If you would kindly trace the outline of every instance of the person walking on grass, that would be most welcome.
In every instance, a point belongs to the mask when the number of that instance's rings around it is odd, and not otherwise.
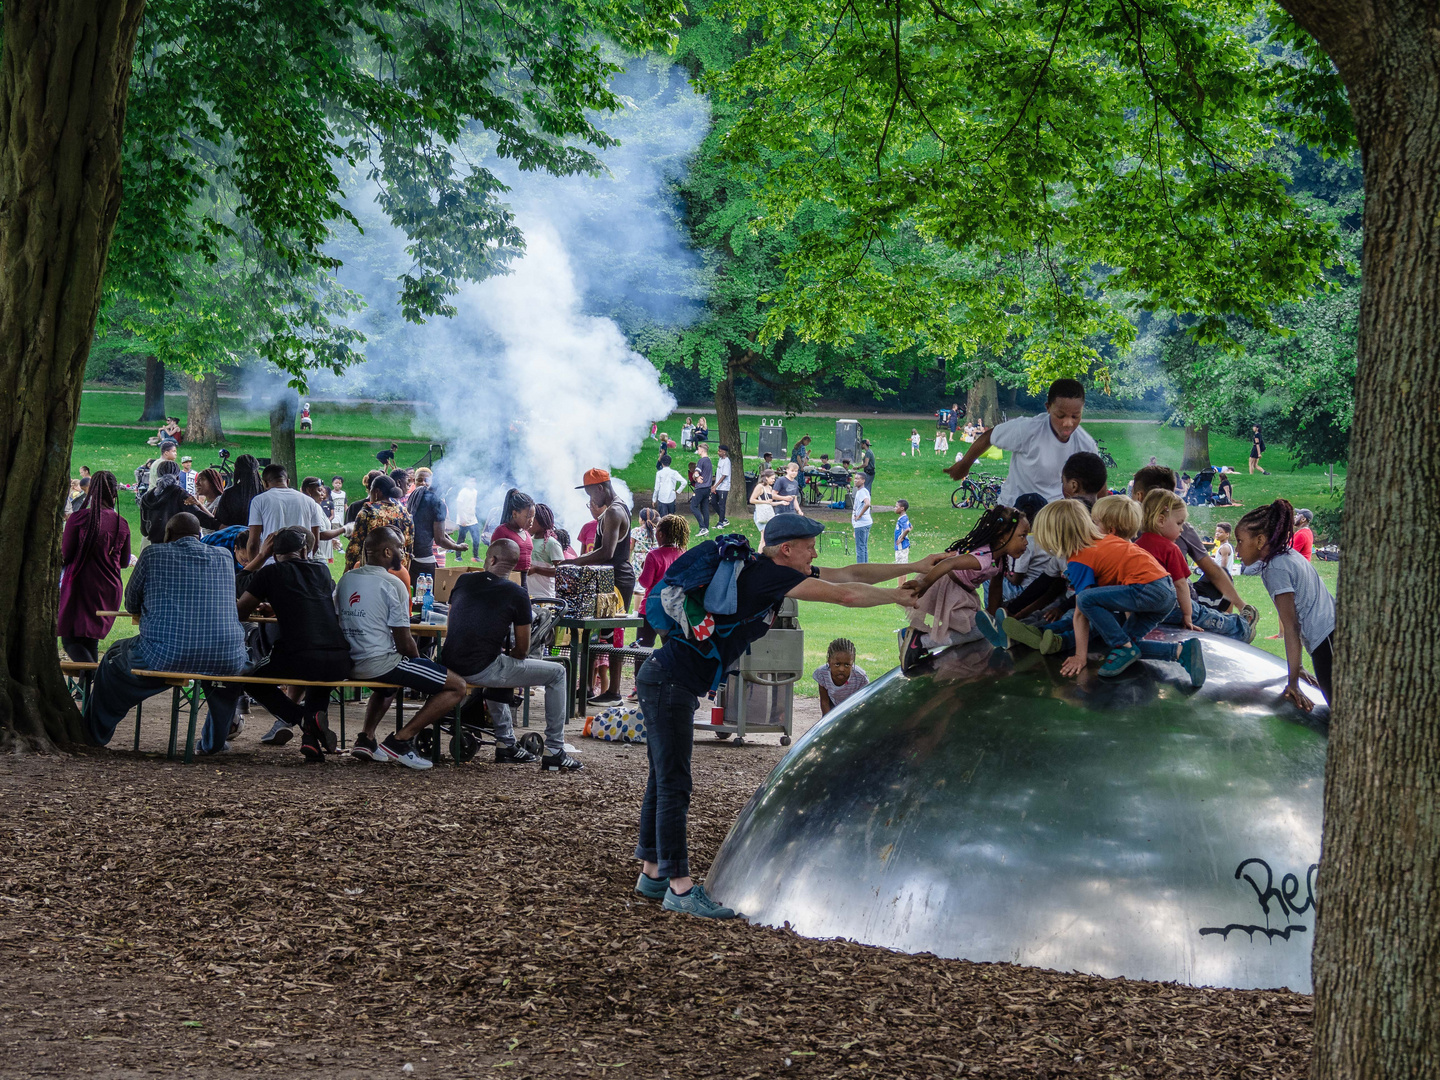
[[[712,510],[717,519],[717,528],[728,527],[727,503],[732,481],[732,463],[730,457],[730,448],[723,444],[718,447],[718,455],[715,465],[715,472],[712,496]]]
[[[737,575],[735,614],[714,616],[721,629],[714,637],[720,655],[709,658],[681,636],[671,634],[642,667],[637,677],[638,697],[646,728],[649,775],[640,811],[639,834],[634,856],[643,863],[635,892],[647,899],[661,901],[663,909],[708,918],[731,919],[738,913],[714,901],[691,876],[688,858],[687,819],[692,789],[691,764],[695,713],[700,701],[751,644],[767,633],[780,602],[786,597],[853,608],[877,607],[893,603],[907,609],[915,604],[909,588],[879,588],[876,584],[895,578],[904,569],[891,564],[855,565],[841,568],[815,567],[816,539],[825,526],[800,514],[781,514],[769,521],[763,551]],[[929,560],[914,567],[922,572],[930,569]]]
[[[703,537],[709,533],[710,504],[714,475],[714,464],[710,459],[707,446],[702,443],[697,446],[698,459],[696,467],[694,492],[691,502],[691,510],[699,527],[696,535]]]
[[[1266,444],[1259,424],[1252,424],[1251,441],[1249,456],[1249,473],[1253,475],[1257,471],[1264,475],[1270,475],[1261,465],[1261,458],[1266,449]]]

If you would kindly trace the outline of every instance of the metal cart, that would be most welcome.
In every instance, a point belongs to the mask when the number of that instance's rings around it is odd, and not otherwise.
[[[747,733],[781,733],[781,745],[790,745],[793,721],[794,685],[803,675],[804,647],[803,631],[798,625],[798,602],[788,597],[782,604],[774,625],[765,636],[753,643],[749,653],[741,657],[736,671],[729,675],[719,689],[708,720],[696,720],[696,729],[712,731],[721,741],[734,736],[734,745],[743,745]]]

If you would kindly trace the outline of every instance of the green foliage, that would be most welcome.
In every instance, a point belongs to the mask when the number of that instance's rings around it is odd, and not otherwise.
[[[402,0],[157,0],[147,5],[130,86],[124,153],[125,193],[110,254],[107,287],[137,303],[144,315],[126,324],[183,367],[212,367],[230,353],[245,348],[276,364],[302,386],[306,368],[318,364],[338,370],[351,360],[357,339],[337,321],[355,302],[326,275],[338,264],[325,248],[337,224],[356,221],[345,209],[342,178],[375,184],[380,208],[407,236],[412,267],[400,277],[400,308],[411,321],[453,313],[448,301],[462,279],[477,280],[501,270],[523,244],[497,177],[457,156],[451,148],[472,126],[490,133],[502,155],[522,167],[563,175],[598,170],[596,152],[612,143],[595,118],[621,104],[609,85],[619,65],[597,42],[605,36],[632,50],[666,46],[673,36],[678,5],[582,0],[491,0],[430,5]]]
[[[934,353],[1002,354],[1019,341],[1031,384],[1096,368],[1105,377],[1106,348],[1123,353],[1135,336],[1128,308],[1175,311],[1198,342],[1235,347],[1234,320],[1271,332],[1276,304],[1303,299],[1335,260],[1336,237],[1287,192],[1283,176],[1266,157],[1277,113],[1315,103],[1322,86],[1307,55],[1294,60],[1278,45],[1264,53],[1240,31],[1256,14],[1253,5],[1216,0],[1186,2],[1007,0],[858,7],[845,0],[726,0],[719,10],[757,44],[727,68],[709,73],[707,84],[735,113],[722,146],[731,161],[756,176],[754,229],[794,232],[758,339],[845,343],[879,332],[892,350],[919,342]]]

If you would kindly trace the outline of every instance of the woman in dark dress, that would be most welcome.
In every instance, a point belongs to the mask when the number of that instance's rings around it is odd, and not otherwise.
[[[122,599],[121,571],[129,566],[131,555],[130,532],[128,525],[115,509],[118,487],[114,473],[101,470],[91,477],[87,506],[68,517],[62,537],[62,577],[56,630],[68,656],[76,662],[98,662],[98,643],[110,632],[114,619],[98,617],[97,610],[118,610]]]
[[[211,510],[216,524],[209,527],[217,529],[232,526],[248,527],[250,502],[262,491],[258,461],[253,455],[243,454],[236,458],[232,480]]]

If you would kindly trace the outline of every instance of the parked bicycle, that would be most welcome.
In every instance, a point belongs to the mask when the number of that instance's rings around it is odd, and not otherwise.
[[[1115,468],[1117,463],[1104,444],[1096,440],[1097,451],[1107,468]]]
[[[212,463],[211,467],[217,470],[225,480],[228,486],[230,478],[233,477],[233,467],[230,460],[231,456],[231,452],[226,448],[222,448],[217,452],[222,461],[216,463]]]
[[[960,484],[952,493],[952,506],[956,509],[989,509],[997,506],[1002,484],[1001,478],[983,473],[971,473],[962,480]]]

